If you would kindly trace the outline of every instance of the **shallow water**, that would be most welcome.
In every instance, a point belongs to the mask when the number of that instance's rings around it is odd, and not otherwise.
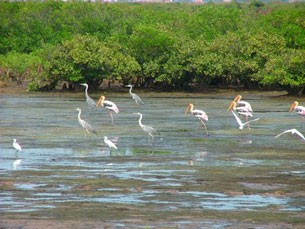
[[[238,130],[234,117],[227,110],[231,100],[236,96],[232,93],[182,94],[145,93],[141,95],[146,104],[138,108],[128,94],[106,94],[106,98],[116,103],[120,109],[120,114],[114,114],[114,124],[112,124],[107,111],[101,108],[91,114],[82,94],[64,94],[46,95],[38,94],[2,96],[0,100],[0,153],[1,199],[0,212],[4,214],[26,214],[30,213],[52,218],[58,218],[56,212],[65,212],[64,218],[87,217],[85,211],[97,211],[102,219],[119,227],[134,225],[142,225],[134,219],[150,220],[149,226],[171,226],[187,224],[208,225],[214,228],[226,226],[235,220],[255,219],[261,223],[268,222],[284,222],[289,218],[294,217],[293,224],[302,222],[305,205],[304,197],[305,165],[305,143],[295,136],[288,134],[274,140],[274,136],[287,129],[296,128],[305,133],[301,128],[301,119],[294,113],[287,112],[293,99],[279,96],[246,93],[243,98],[252,104],[256,115],[260,120],[251,124],[252,130]],[[210,116],[207,125],[210,135],[206,136],[204,130],[192,115],[185,115],[184,110],[189,102],[194,103],[195,109],[203,109]],[[138,117],[132,113],[139,112],[143,113],[143,124],[153,126],[159,133],[151,144],[147,136],[138,125]],[[86,136],[77,119],[77,107],[82,108],[82,117],[97,129],[98,134]],[[102,140],[105,135],[116,143],[118,150],[109,150]],[[23,149],[18,155],[12,147],[12,138],[17,138]],[[85,206],[84,210],[73,210],[74,205]],[[101,210],[106,207],[110,209],[111,217]],[[269,217],[261,216],[266,212],[273,212]],[[147,211],[147,215],[142,212],[141,207]],[[99,95],[91,95],[96,100]],[[207,218],[202,217],[203,211]]]

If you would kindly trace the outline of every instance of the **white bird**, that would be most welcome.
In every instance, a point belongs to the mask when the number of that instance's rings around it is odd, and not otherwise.
[[[88,134],[90,134],[90,132],[94,133],[95,134],[97,133],[95,129],[88,123],[85,120],[81,119],[81,109],[79,108],[75,109],[79,111],[78,116],[78,120],[80,125],[85,129]]]
[[[139,113],[135,113],[133,114],[138,115],[140,116],[138,121],[139,125],[143,130],[145,132],[150,136],[148,137],[151,137],[152,142],[154,138],[155,133],[156,134],[158,134],[158,133],[153,127],[144,125],[142,123],[142,117],[143,117],[142,113],[138,112]]]
[[[129,93],[136,103],[137,105],[141,104],[144,105],[144,102],[142,100],[137,94],[133,93],[132,94],[132,90],[133,86],[130,84],[125,86],[131,88],[129,89]]]
[[[22,150],[22,149],[20,145],[15,138],[14,140],[13,138],[13,144],[12,144],[14,148],[16,151],[17,152],[23,151]]]
[[[253,110],[249,102],[241,100],[242,98],[242,96],[241,95],[237,95],[234,99],[233,101],[237,103],[238,107],[245,107],[249,112],[253,113]]]
[[[284,134],[289,133],[294,134],[292,135],[297,134],[304,142],[305,140],[305,138],[303,134],[301,133],[296,129],[291,129],[287,130],[275,136],[275,138],[277,138]]]
[[[299,105],[298,101],[294,101],[290,107],[289,112],[292,112],[290,111],[295,110],[297,114],[301,116],[302,120],[302,126],[303,126],[305,119],[305,107],[303,106],[299,106]]]
[[[228,112],[229,110],[233,110],[235,111],[244,118],[245,122],[248,122],[248,117],[253,117],[253,115],[251,111],[246,107],[248,106],[243,106],[237,107],[237,103],[234,101],[232,101],[230,107],[229,105]],[[250,125],[251,124],[247,123],[248,128],[250,131]]]
[[[257,118],[243,123],[236,113],[235,114],[234,110],[231,110],[231,111],[235,118],[239,126],[240,131],[241,130],[245,127],[244,126],[252,122],[257,121],[261,118]]]
[[[207,129],[205,122],[206,121],[208,121],[208,116],[204,111],[196,109],[194,111],[194,106],[191,102],[187,107],[185,113],[186,114],[190,111],[191,114],[195,117],[199,119],[205,129],[207,135],[209,135]]]
[[[117,150],[118,149],[116,145],[110,140],[109,140],[107,136],[104,136],[104,142],[109,148],[110,150],[110,154],[112,149],[113,148]]]
[[[101,106],[105,107],[109,112],[110,118],[111,116],[112,124],[113,122],[113,118],[112,111],[116,113],[119,113],[119,109],[116,104],[111,101],[107,100],[105,100],[105,96],[101,96],[96,105],[96,107]]]
[[[82,83],[84,84],[79,84],[84,86],[86,87],[85,91],[86,101],[88,105],[90,111],[95,110],[96,108],[96,104],[94,100],[88,95],[88,84],[86,83]]]

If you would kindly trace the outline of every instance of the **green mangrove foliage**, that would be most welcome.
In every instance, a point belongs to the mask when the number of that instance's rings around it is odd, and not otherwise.
[[[68,82],[71,88],[81,82],[87,82],[91,88],[97,88],[105,80],[115,80],[124,84],[131,83],[145,87],[158,87],[176,89],[186,89],[194,85],[205,87],[224,87],[236,86],[248,88],[286,89],[290,94],[303,94],[305,85],[305,3],[281,4],[268,4],[255,0],[250,4],[233,3],[227,4],[147,4],[119,3],[113,4],[51,1],[37,2],[16,2],[0,1],[0,79],[11,79],[21,83],[25,80],[30,81],[30,90],[52,90],[62,81]]]

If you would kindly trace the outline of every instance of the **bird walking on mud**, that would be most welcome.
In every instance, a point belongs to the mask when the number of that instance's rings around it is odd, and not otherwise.
[[[206,126],[205,121],[208,121],[208,116],[204,111],[196,109],[194,111],[194,106],[191,102],[187,107],[185,111],[185,113],[186,115],[189,111],[194,117],[198,118],[204,128],[206,132],[207,136],[209,136],[209,134]]]

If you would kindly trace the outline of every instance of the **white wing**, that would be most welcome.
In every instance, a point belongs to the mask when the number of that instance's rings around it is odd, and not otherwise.
[[[235,118],[237,122],[240,127],[243,127],[244,125],[241,120],[235,113],[232,109],[231,111]]]
[[[305,141],[305,139],[304,135],[297,130],[295,129],[290,129],[288,130],[287,130],[275,136],[275,138],[277,138],[284,134],[289,133],[293,134],[297,134],[301,139]]]

